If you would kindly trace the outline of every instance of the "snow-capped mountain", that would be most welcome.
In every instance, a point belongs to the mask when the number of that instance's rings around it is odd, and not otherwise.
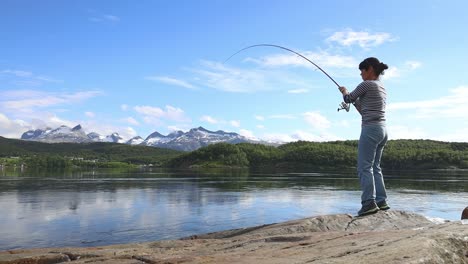
[[[106,136],[104,140],[102,141],[105,142],[121,143],[123,143],[121,144],[126,143],[126,139],[125,141],[118,133],[113,133],[110,135]]]
[[[197,128],[194,128],[187,132],[179,131],[173,132],[166,136],[162,135],[158,132],[154,132],[146,138],[142,145],[165,148],[187,151],[191,151],[207,145],[221,142],[232,143],[232,144],[246,142],[254,142],[236,133],[226,132],[219,130],[215,132],[206,129],[202,127]]]
[[[125,144],[134,145],[138,145],[140,144],[145,140],[139,136],[137,136],[132,138],[126,142],[125,143]]]
[[[158,132],[154,132],[148,136],[141,144],[143,145],[150,146],[156,146],[159,144],[164,144],[172,140],[173,138],[169,136],[171,135],[165,136],[163,135]]]
[[[39,129],[27,131],[22,135],[21,139],[28,140],[38,141],[50,143],[66,142],[73,143],[80,143],[91,142],[90,138],[86,134],[82,129],[83,128],[79,125],[72,128],[65,126],[61,126],[55,129],[47,128],[43,130]]]
[[[103,136],[95,132],[92,132],[88,134],[88,137],[91,141],[96,142],[100,142],[104,140],[105,138],[105,136]]]
[[[51,128],[47,128],[43,130],[42,129],[30,130],[22,134],[22,135],[21,139],[25,140],[34,139],[39,137],[45,133],[47,131],[53,130]]]
[[[30,130],[22,134],[21,139],[25,140],[38,141],[49,143],[81,143],[100,142],[104,142],[125,143],[125,140],[116,133],[107,136],[103,136],[97,133],[93,132],[86,134],[80,124],[72,128],[63,125],[58,128],[54,129],[49,128],[43,129]]]
[[[106,136],[93,132],[86,134],[79,124],[75,128],[70,128],[66,126],[62,126],[56,129],[52,129],[48,128],[43,130],[39,129],[26,131],[21,138],[22,140],[40,141],[50,143],[68,142],[73,143],[104,142],[110,142],[127,144],[132,145],[141,145],[187,151],[191,151],[207,145],[221,142],[232,143],[232,144],[245,142],[256,143],[263,143],[259,141],[254,141],[247,138],[236,133],[230,132],[225,132],[221,130],[215,131],[210,131],[202,127],[194,128],[187,132],[177,131],[171,133],[167,135],[163,135],[158,132],[154,132],[144,139],[138,136],[126,141],[116,133]]]

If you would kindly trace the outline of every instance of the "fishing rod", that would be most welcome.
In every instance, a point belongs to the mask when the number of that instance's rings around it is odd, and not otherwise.
[[[245,50],[256,47],[273,47],[285,50],[293,53],[304,59],[313,65],[329,78],[339,89],[340,86],[329,74],[318,65],[311,60],[306,57],[298,52],[295,51],[291,49],[279,45],[269,44],[256,44],[254,45],[248,46],[236,52],[229,57],[223,62],[225,63],[233,57],[238,54]],[[342,110],[346,110],[348,113],[350,108],[350,104],[348,103],[342,102],[337,110],[338,111]]]

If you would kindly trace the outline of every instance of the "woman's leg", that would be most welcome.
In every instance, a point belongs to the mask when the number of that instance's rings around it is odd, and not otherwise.
[[[360,138],[358,144],[358,174],[362,191],[361,200],[362,205],[365,206],[375,201],[375,186],[373,172],[373,167],[375,155],[377,147],[377,142],[375,134],[371,126],[363,126],[361,132]]]
[[[373,173],[376,193],[376,202],[379,203],[385,201],[386,201],[387,197],[385,185],[381,168],[380,164],[383,151],[388,138],[385,127],[382,127],[382,134],[384,135],[383,139],[379,144],[377,147],[376,151],[375,160],[374,158]]]

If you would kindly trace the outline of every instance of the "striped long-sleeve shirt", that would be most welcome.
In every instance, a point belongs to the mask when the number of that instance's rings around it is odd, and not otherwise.
[[[373,124],[380,124],[385,125],[386,91],[383,85],[380,81],[363,81],[349,94],[344,96],[344,101],[347,103],[354,103],[356,107],[360,113],[362,117],[362,125]]]

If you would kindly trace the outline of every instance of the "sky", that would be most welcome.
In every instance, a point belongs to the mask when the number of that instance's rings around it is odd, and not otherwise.
[[[358,140],[360,132],[360,116],[354,108],[349,112],[336,110],[343,99],[335,84],[311,64],[292,53],[272,47],[258,47],[245,50],[226,61],[232,54],[247,46],[264,43],[284,46],[302,54],[320,66],[339,84],[353,90],[361,81],[358,65],[366,57],[376,57],[390,66],[381,79],[387,90],[387,125],[390,139],[428,139],[446,141],[468,142],[468,28],[468,1],[399,1],[376,1],[242,0],[230,1],[198,0],[105,1],[0,0],[0,136],[19,139],[24,131],[38,128],[81,125],[86,133],[95,132],[106,135],[116,132],[126,139],[136,136],[146,137],[156,131],[165,135],[175,130],[187,131],[200,126],[212,131],[221,130],[238,133],[252,139],[287,142],[300,141]]]

